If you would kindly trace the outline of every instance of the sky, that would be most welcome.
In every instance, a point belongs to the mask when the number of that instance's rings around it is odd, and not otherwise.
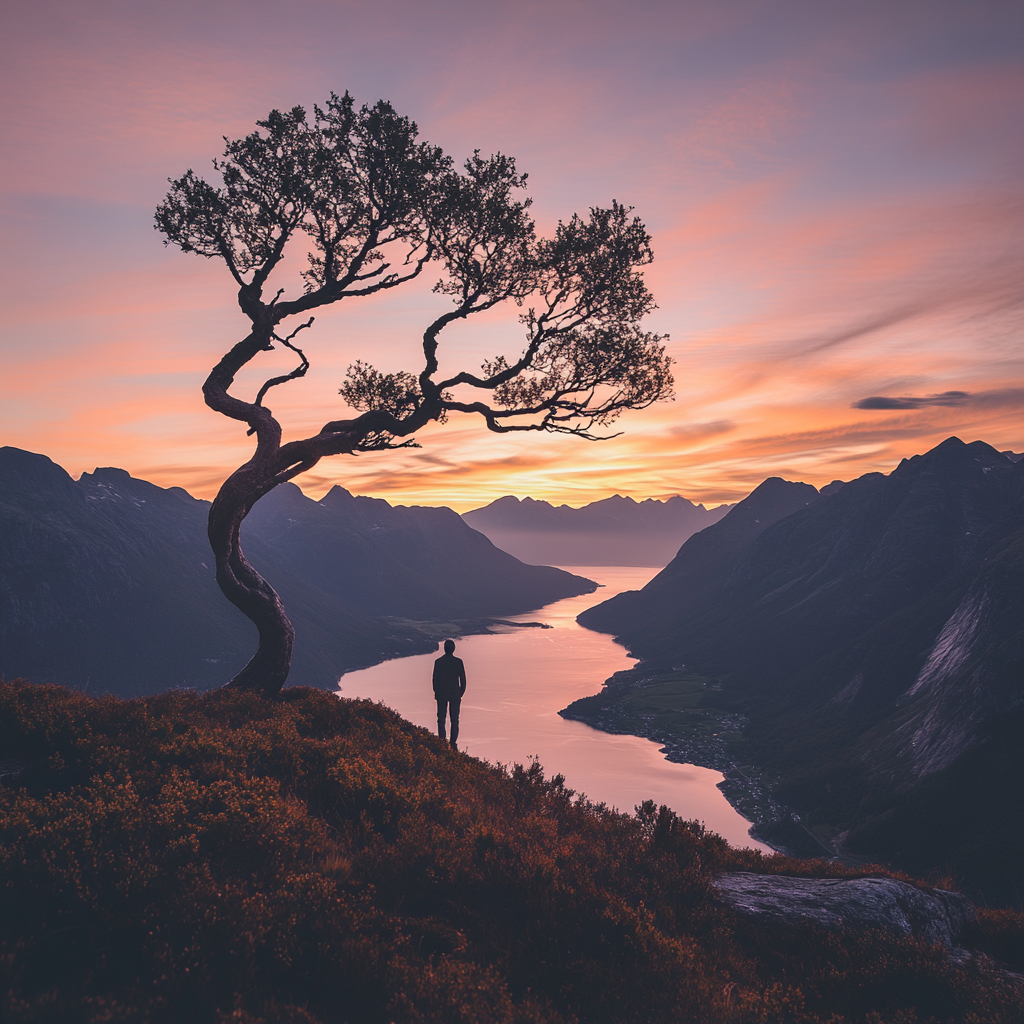
[[[297,481],[314,498],[336,484],[397,503],[475,508],[507,493],[579,505],[617,493],[637,498],[683,496],[710,505],[739,500],[768,475],[822,484],[882,470],[953,435],[1024,452],[1024,3],[986,0],[577,2],[381,0],[374,4],[321,0],[136,2],[7,0],[0,15],[0,81],[5,99],[0,147],[4,326],[0,343],[0,442],[45,454],[74,475],[106,465],[207,498],[252,449],[243,427],[206,409],[199,388],[213,364],[247,331],[224,266],[162,245],[152,217],[172,178],[191,168],[209,177],[225,137],[240,137],[272,108],[308,107],[346,89],[361,103],[385,98],[458,161],[475,150],[512,154],[527,173],[539,229],[615,199],[632,206],[652,234],[655,258],[645,275],[657,302],[648,329],[671,335],[676,400],[622,416],[612,441],[489,433],[478,418],[458,417],[420,432],[418,449],[327,459]],[[417,372],[421,331],[448,303],[423,279],[405,289],[323,310],[303,339],[312,370],[267,399],[291,439],[347,414],[337,390],[351,361]],[[453,332],[441,366],[476,369],[485,357],[516,353],[521,331],[514,306]],[[236,385],[242,397],[292,364],[270,353]]]

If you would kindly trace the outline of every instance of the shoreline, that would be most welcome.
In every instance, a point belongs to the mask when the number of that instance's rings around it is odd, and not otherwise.
[[[751,823],[750,835],[779,853],[805,859],[826,858],[855,866],[863,862],[827,844],[803,825],[798,814],[774,799],[772,781],[759,766],[744,761],[734,748],[747,723],[746,717],[729,710],[716,697],[722,686],[711,678],[682,670],[656,672],[642,664],[616,673],[605,681],[600,693],[579,699],[559,711],[559,715],[607,733],[641,736],[663,745],[660,752],[669,761],[720,771],[725,778],[717,786],[735,810]]]
[[[537,621],[522,622],[504,618],[489,616],[453,619],[425,620],[416,620],[391,616],[385,616],[382,621],[404,630],[420,634],[426,641],[439,642],[445,639],[477,635],[492,635],[512,629],[527,628],[549,629],[554,628],[545,623]]]
[[[498,617],[480,617],[464,619],[416,620],[386,615],[381,621],[403,631],[401,635],[394,638],[416,645],[411,650],[382,653],[374,661],[349,667],[340,672],[338,680],[351,673],[363,671],[387,662],[436,652],[444,639],[459,639],[475,635],[495,635],[523,628],[551,629],[550,625],[537,621],[520,622]],[[316,687],[324,690],[328,687]]]

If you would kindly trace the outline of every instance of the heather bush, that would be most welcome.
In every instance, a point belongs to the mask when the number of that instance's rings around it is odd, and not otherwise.
[[[18,682],[0,684],[0,757],[24,767],[0,785],[0,957],[6,1021],[287,1024],[601,1022],[958,1022],[1018,1021],[1021,989],[985,955],[959,965],[934,946],[872,934],[797,930],[783,937],[737,917],[715,897],[714,872],[731,868],[843,875],[850,869],[731,850],[720,837],[647,801],[631,816],[588,803],[534,763],[505,770],[456,752],[380,705],[302,689],[285,690],[277,702],[235,691],[174,692],[139,700],[93,699],[66,690]],[[1004,911],[979,918],[974,944],[999,959],[1020,957],[1022,918]]]

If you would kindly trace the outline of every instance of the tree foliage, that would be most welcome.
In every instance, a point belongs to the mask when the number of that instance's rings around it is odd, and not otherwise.
[[[543,430],[594,437],[590,429],[609,425],[622,411],[671,397],[672,376],[662,337],[638,326],[654,306],[640,269],[653,259],[649,236],[640,220],[618,203],[557,225],[553,238],[538,238],[524,192],[526,179],[509,156],[473,154],[458,171],[439,148],[417,141],[417,127],[382,101],[357,111],[349,94],[315,107],[312,122],[302,107],[273,112],[246,138],[227,142],[223,157],[213,162],[224,183],[217,188],[190,171],[176,181],[156,213],[157,228],[184,251],[223,260],[239,287],[239,302],[257,330],[270,328],[265,345],[288,344],[275,330],[285,320],[339,300],[393,288],[416,277],[432,262],[443,272],[433,291],[450,297],[455,307],[425,326],[422,369],[383,375],[357,360],[340,392],[363,419],[326,425],[321,435],[347,435],[342,451],[364,448],[361,432],[380,448],[382,426],[389,437],[404,436],[449,411],[478,412],[494,431]],[[499,353],[479,367],[436,382],[438,337],[446,326],[510,300],[520,306],[526,344],[514,359]],[[302,295],[263,302],[263,292],[291,239],[303,235],[310,246]],[[449,392],[460,385],[485,393],[489,400],[468,401]],[[311,446],[331,455],[331,444]]]

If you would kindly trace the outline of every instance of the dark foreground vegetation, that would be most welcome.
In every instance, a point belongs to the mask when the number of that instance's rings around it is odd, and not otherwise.
[[[243,692],[177,692],[131,701],[95,700],[62,688],[0,683],[0,756],[9,772],[0,787],[0,961],[6,1022],[352,1022],[799,1022],[916,1024],[1019,1021],[1022,990],[1004,969],[1024,967],[1021,915],[983,910],[971,942],[977,953],[957,964],[939,947],[873,933],[771,930],[736,917],[715,895],[714,873],[732,869],[822,875],[854,875],[842,867],[731,850],[721,838],[648,803],[631,817],[585,802],[535,764],[506,771],[456,753],[382,706],[303,689],[286,690],[275,703]]]

